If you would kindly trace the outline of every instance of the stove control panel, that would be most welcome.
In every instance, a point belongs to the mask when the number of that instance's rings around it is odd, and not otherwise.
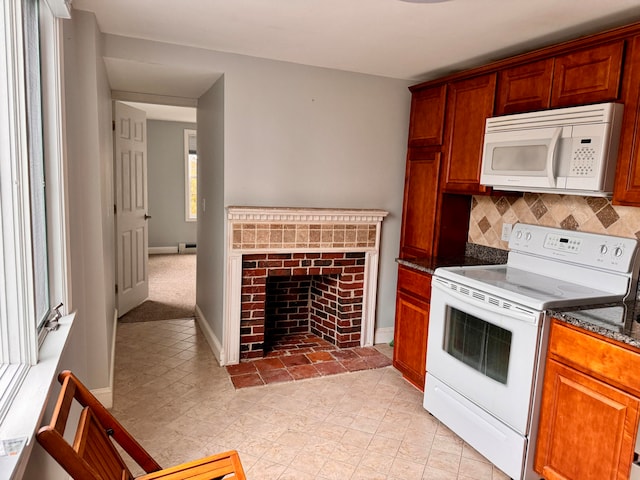
[[[544,248],[567,252],[576,254],[580,252],[582,247],[582,240],[576,237],[551,233],[544,237]]]
[[[634,239],[601,234],[573,231],[535,225],[531,225],[518,223],[514,225],[509,244],[510,251],[520,252],[534,255],[541,258],[554,259],[586,266],[591,266],[619,272],[630,272],[634,270],[634,266],[638,260],[638,240]]]

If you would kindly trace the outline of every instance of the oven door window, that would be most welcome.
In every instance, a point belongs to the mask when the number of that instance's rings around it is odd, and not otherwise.
[[[472,315],[452,307],[448,307],[445,324],[444,350],[455,358],[487,377],[506,385],[508,376],[509,360],[512,338],[511,332]]]

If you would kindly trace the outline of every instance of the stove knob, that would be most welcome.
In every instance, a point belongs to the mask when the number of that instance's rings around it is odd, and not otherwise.
[[[517,239],[521,239],[522,237],[522,231],[518,230],[516,235]]]
[[[605,245],[601,245],[600,248],[600,252],[603,256],[604,255],[608,252],[608,247]]]
[[[619,257],[622,256],[623,252],[623,249],[620,247],[616,247],[613,252],[615,257]]]
[[[527,241],[531,240],[532,236],[530,232],[527,232],[526,235],[526,239]]]

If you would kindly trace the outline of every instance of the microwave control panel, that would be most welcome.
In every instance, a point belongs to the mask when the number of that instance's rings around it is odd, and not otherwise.
[[[599,156],[602,142],[600,137],[580,137],[572,139],[572,152],[569,167],[569,175],[581,177],[594,177],[596,169],[596,160]]]

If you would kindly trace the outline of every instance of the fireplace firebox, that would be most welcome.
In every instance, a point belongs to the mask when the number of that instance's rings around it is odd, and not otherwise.
[[[268,344],[279,336],[300,333],[313,333],[339,348],[360,347],[365,261],[365,252],[321,253],[254,254],[243,256],[242,303],[241,328],[240,332],[241,358],[258,358],[271,349]]]

